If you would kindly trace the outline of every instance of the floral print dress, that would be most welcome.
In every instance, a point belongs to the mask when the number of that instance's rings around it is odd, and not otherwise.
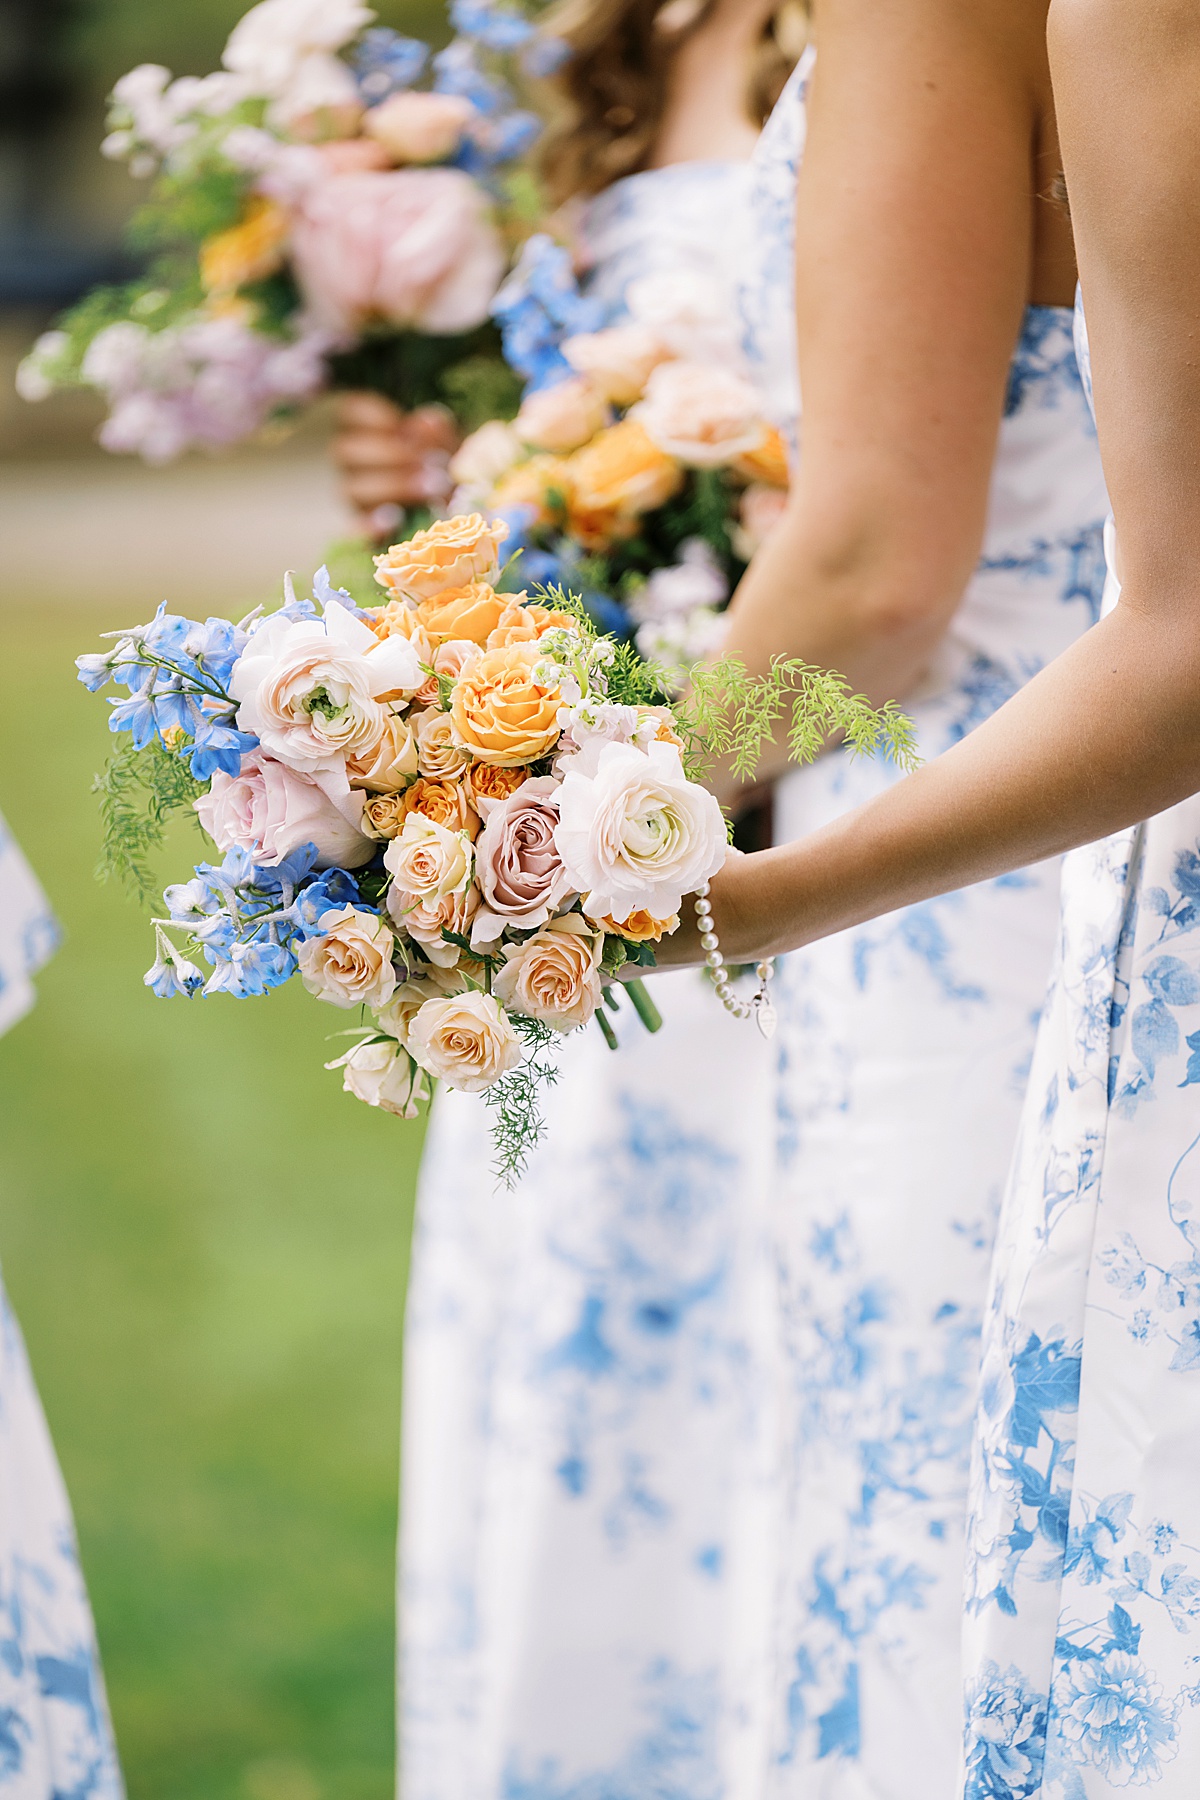
[[[1192,1800],[1200,1791],[1200,799],[1193,798],[1131,830],[1070,854],[1065,862],[1058,950],[1002,1219],[986,1330],[969,1528],[965,1778],[966,1800],[1103,1800],[1136,1787],[1164,1800]],[[1119,597],[1113,580],[1105,608]]]
[[[79,1564],[70,1509],[15,1318],[0,1287],[0,1800],[120,1800],[123,1790],[110,1729],[91,1616]],[[57,925],[35,877],[0,816],[0,1032],[12,1025],[34,1001],[32,978],[58,941]]]
[[[777,1800],[949,1800],[956,1787],[961,1735],[960,1631],[969,1451],[991,1248],[1057,931],[1059,864],[1045,864],[878,919],[781,960],[771,1236],[779,1276],[780,1468],[772,1616],[746,1699],[741,1789]],[[983,555],[925,683],[905,700],[925,760],[960,741],[1095,620],[1102,592],[1105,493],[1067,309],[1030,308],[1015,350],[994,468]],[[811,59],[799,71],[763,135],[757,196],[763,269],[749,268],[744,310],[748,341],[783,415],[798,399],[791,333],[792,214]],[[795,839],[882,791],[898,777],[890,766],[837,753],[784,779],[776,793],[776,837]]]

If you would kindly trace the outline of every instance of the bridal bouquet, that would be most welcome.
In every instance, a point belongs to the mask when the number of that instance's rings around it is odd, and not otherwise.
[[[720,645],[721,612],[749,559],[786,505],[789,476],[785,444],[765,416],[759,392],[742,372],[728,297],[694,274],[645,277],[630,284],[622,322],[594,328],[591,302],[577,293],[567,251],[539,235],[531,239],[492,307],[503,328],[507,358],[529,381],[523,402],[512,423],[488,422],[466,440],[449,467],[460,486],[450,505],[503,517],[526,546],[526,568],[540,580],[563,581],[579,590],[604,628],[633,637],[645,658],[681,674]]]
[[[190,881],[167,888],[147,983],[157,995],[261,995],[296,976],[315,997],[366,1017],[337,1061],[347,1091],[396,1115],[414,1116],[434,1077],[491,1102],[500,1171],[511,1179],[538,1135],[537,1087],[553,1077],[552,1044],[596,1018],[616,1047],[604,1008],[617,1003],[611,982],[627,963],[653,964],[653,945],[678,927],[681,903],[719,870],[728,850],[719,803],[695,778],[707,753],[733,754],[747,770],[787,704],[795,753],[812,754],[831,728],[906,757],[907,722],[849,695],[839,678],[781,663],[767,682],[751,682],[737,664],[719,664],[699,673],[686,699],[669,705],[658,675],[629,645],[597,633],[580,607],[560,591],[542,602],[496,589],[506,525],[474,515],[439,522],[376,559],[383,603],[364,610],[319,572],[312,599],[297,600],[288,578],[282,607],[237,623],[158,614],[149,624],[115,634],[107,652],[79,658],[80,677],[92,692],[115,685],[109,726],[126,739],[100,783],[109,836],[108,865],[149,886],[144,857],[173,808],[191,806],[221,858],[199,863]],[[658,1023],[648,996],[633,988],[634,1004],[651,1029]]]
[[[442,400],[468,425],[511,408],[520,388],[504,364],[489,310],[531,203],[516,167],[541,128],[536,115],[517,104],[516,88],[525,74],[546,72],[558,48],[521,11],[486,0],[452,0],[456,39],[434,56],[423,42],[370,26],[375,14],[357,0],[262,0],[233,28],[218,73],[176,79],[156,64],[139,66],[116,83],[104,152],[153,185],[133,225],[133,244],[153,257],[143,279],[90,293],[38,342],[21,367],[17,386],[28,400],[78,384],[100,390],[110,409],[99,438],[105,448],[164,463],[190,448],[232,445],[302,406],[329,384],[376,388],[406,407]]]

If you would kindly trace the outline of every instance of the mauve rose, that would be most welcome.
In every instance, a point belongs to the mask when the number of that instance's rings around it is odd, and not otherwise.
[[[544,924],[573,890],[553,836],[560,819],[555,796],[560,784],[549,776],[527,780],[508,800],[480,802],[487,821],[476,845],[476,875],[484,900],[471,933],[475,948],[498,939],[507,925],[529,930]]]
[[[407,91],[394,94],[367,112],[363,127],[365,134],[383,146],[398,163],[417,164],[438,162],[451,155],[461,140],[467,125],[475,115],[475,109],[468,100],[449,94]]]
[[[224,853],[235,847],[249,852],[264,866],[273,866],[304,843],[314,843],[318,853],[317,868],[357,868],[369,861],[376,846],[361,829],[363,798],[334,777],[320,782],[299,774],[257,749],[245,756],[238,776],[215,773],[209,791],[194,803],[202,827]]]
[[[293,262],[300,285],[315,321],[344,334],[355,333],[371,319],[436,334],[462,333],[484,322],[504,269],[504,252],[481,190],[464,172],[446,168],[336,174],[315,184],[304,197],[293,224]]]

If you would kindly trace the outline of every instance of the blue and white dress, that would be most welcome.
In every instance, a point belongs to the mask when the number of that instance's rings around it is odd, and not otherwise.
[[[0,1287],[0,1800],[121,1800],[123,1789],[110,1729],[91,1616],[78,1559],[69,1505],[17,1325]],[[32,977],[58,943],[57,925],[35,877],[0,816],[0,1033],[14,1023],[34,1001]]]
[[[1200,1781],[1200,797],[1065,858],[1059,945],[998,1238],[995,1281],[987,1318],[969,1527],[965,1793],[969,1800],[1107,1800],[1134,1787],[1164,1800],[1194,1800]],[[1120,596],[1113,579],[1105,609]]]
[[[773,1317],[760,1211],[771,1178],[771,1057],[756,1031],[727,1017],[698,973],[684,971],[655,984],[666,1028],[652,1039],[628,1009],[618,1020],[619,1055],[591,1028],[565,1044],[560,1081],[547,1097],[545,1142],[513,1195],[494,1189],[487,1108],[478,1099],[443,1091],[434,1109],[419,1195],[406,1339],[401,1578],[401,1780],[408,1800],[717,1800],[725,1791],[717,1740],[728,1709],[730,1656],[746,1637],[740,1618],[748,1588],[734,1576],[734,1546],[758,1529],[766,1387],[761,1336]],[[693,164],[633,175],[591,203],[584,233],[595,261],[591,287],[615,305],[631,277],[689,270],[730,287],[747,253],[749,165]]]
[[[748,1697],[741,1791],[780,1800],[948,1800],[955,1788],[961,1737],[960,1629],[970,1434],[991,1247],[1054,944],[1060,865],[1046,864],[877,919],[782,960],[777,981],[776,1163],[771,1226],[780,1279],[781,1465],[774,1620]],[[1105,491],[1067,310],[1030,308],[1015,350],[995,461],[983,555],[925,682],[905,700],[926,760],[958,742],[1095,621],[1102,592]],[[791,221],[803,125],[804,65],[763,135],[759,197],[767,269],[747,291],[748,338],[784,411],[797,400],[791,348]],[[837,752],[778,786],[776,837],[797,839],[880,792],[898,777],[889,766]]]

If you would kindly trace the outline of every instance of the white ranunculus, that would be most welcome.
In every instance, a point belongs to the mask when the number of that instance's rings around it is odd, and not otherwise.
[[[374,11],[355,0],[262,0],[242,17],[229,36],[221,59],[225,68],[245,77],[256,93],[272,97],[283,93],[293,79],[300,63],[313,53],[331,53],[343,47],[375,17]]]
[[[346,609],[334,604],[320,620],[291,621],[281,613],[273,614],[257,629],[232,672],[231,693],[239,703],[238,728],[255,734],[270,754],[307,774],[342,768],[346,757],[368,757],[376,750],[387,729],[387,712],[381,697],[414,692],[426,678],[410,640],[397,636],[381,641]]]
[[[343,1056],[325,1065],[327,1069],[343,1069],[343,1090],[370,1105],[402,1118],[416,1118],[422,1103],[429,1098],[428,1082],[423,1071],[413,1063],[396,1042],[363,1040]]]
[[[677,747],[656,741],[643,750],[633,745],[614,743],[601,748],[590,775],[568,768],[558,793],[560,819],[555,836],[563,862],[590,915],[622,920],[639,910],[661,919],[679,911],[684,895],[695,891],[721,868],[727,853],[727,836],[721,808],[713,795],[686,777]]]
[[[413,812],[408,817],[400,834],[389,842],[384,858],[385,866],[393,876],[394,888],[413,901],[432,901],[465,892],[470,884],[473,868],[473,851],[470,839],[464,831],[453,831],[421,813]],[[403,917],[403,902],[399,902],[399,910],[388,901],[394,916]]]
[[[408,1038],[410,1053],[425,1070],[451,1087],[467,1093],[481,1093],[522,1062],[521,1043],[514,1028],[496,998],[474,989],[458,996],[427,1001],[410,1025]]]
[[[377,846],[361,829],[364,795],[351,789],[346,781],[329,775],[314,777],[301,775],[259,750],[248,753],[237,776],[215,772],[209,791],[194,803],[201,825],[224,853],[235,847],[251,853],[262,866],[272,866],[306,843],[316,845],[318,869],[359,867],[370,860]]]
[[[304,987],[317,998],[346,1009],[365,1004],[374,1007],[386,1005],[396,986],[396,976],[392,961],[396,941],[390,926],[380,915],[349,905],[324,912],[318,921],[319,936],[310,938],[300,947],[297,958]]]

